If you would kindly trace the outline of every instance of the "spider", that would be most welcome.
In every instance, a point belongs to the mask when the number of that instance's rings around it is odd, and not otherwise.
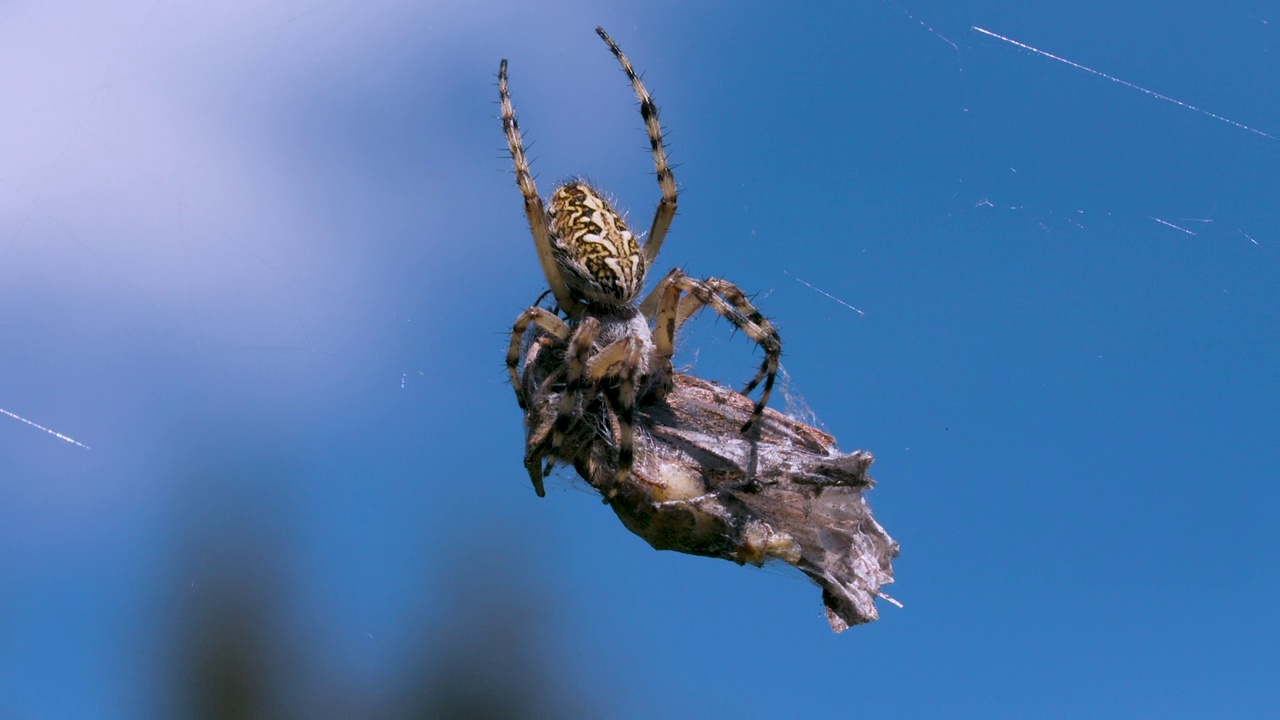
[[[584,419],[584,410],[601,397],[616,420],[617,471],[614,486],[602,488],[606,503],[616,495],[618,482],[627,480],[633,461],[636,404],[665,396],[673,382],[672,358],[676,331],[689,318],[707,305],[740,329],[763,350],[763,362],[742,393],[748,394],[763,382],[761,395],[740,431],[746,433],[760,420],[778,374],[781,343],[776,329],[755,309],[736,285],[721,279],[697,280],[673,268],[642,301],[647,270],[653,265],[676,212],[678,191],[665,153],[657,107],[625,54],[601,27],[595,30],[620,63],[635,91],[648,135],[662,196],[643,246],[603,194],[581,178],[557,186],[545,206],[535,186],[508,89],[507,61],[503,58],[498,74],[503,126],[538,257],[561,316],[536,304],[521,313],[514,325],[506,361],[519,405],[527,411],[529,403],[518,372],[523,341],[531,325],[563,346],[563,366],[547,381],[564,383],[554,421],[552,448],[561,446],[573,426]],[[530,470],[537,495],[546,495],[541,481],[547,470]]]

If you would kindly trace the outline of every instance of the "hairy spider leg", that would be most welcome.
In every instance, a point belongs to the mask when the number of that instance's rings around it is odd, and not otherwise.
[[[619,485],[627,481],[634,459],[634,420],[638,382],[641,378],[642,356],[641,343],[634,337],[628,336],[615,341],[598,352],[588,363],[587,375],[597,384],[609,377],[615,377],[619,380],[617,396],[610,404],[617,418],[619,431],[618,444],[618,468],[614,483],[610,487],[602,489],[603,501],[608,504],[617,494]]]
[[[553,447],[559,448],[564,437],[576,417],[577,406],[586,384],[588,362],[599,328],[599,321],[593,317],[585,317],[574,330],[568,342],[566,353],[565,387],[560,399],[559,407],[554,424]]]
[[[567,342],[573,333],[564,321],[552,312],[539,307],[530,307],[518,317],[513,327],[507,359],[508,368],[519,405],[522,410],[527,409],[527,403],[518,372],[521,348],[525,334],[531,324],[535,324],[549,334]]]
[[[656,105],[626,56],[603,28],[597,27],[596,32],[607,44],[627,75],[640,102],[640,111],[646,127],[655,164],[657,178],[663,196],[658,205],[643,249],[649,265],[653,265],[677,210],[677,188],[665,153],[658,109]]]
[[[776,328],[750,303],[740,289],[731,282],[716,277],[702,281],[688,276],[678,270],[673,270],[660,284],[661,294],[656,290],[650,297],[658,297],[654,312],[661,321],[654,324],[654,346],[665,348],[673,345],[675,332],[691,317],[704,307],[709,306],[718,314],[730,321],[762,349],[765,356],[757,373],[741,392],[748,394],[763,382],[763,390],[750,418],[742,427],[743,432],[748,431],[760,418],[771,394],[779,368],[781,349],[781,340]],[[670,292],[668,288],[675,288],[676,292]]]
[[[572,296],[562,275],[553,253],[548,220],[544,204],[538,193],[523,146],[522,137],[508,89],[507,60],[502,59],[499,72],[499,88],[504,132],[515,168],[516,182],[524,198],[525,211],[540,262],[549,285],[559,307],[571,317],[577,316],[583,310],[580,302]]]
[[[541,446],[551,433],[550,454],[554,456],[563,452],[562,443],[573,422],[580,418],[579,408],[584,392],[592,388],[600,388],[606,380],[616,379],[618,383],[616,396],[606,392],[602,395],[618,422],[617,450],[618,454],[618,469],[614,485],[602,489],[603,500],[607,503],[617,495],[617,486],[626,480],[634,463],[634,427],[638,384],[643,381],[643,351],[641,342],[630,336],[618,339],[591,355],[591,351],[600,325],[595,318],[587,317],[570,335],[565,355],[565,365],[556,372],[562,373],[565,386],[552,424],[540,428],[530,442],[530,446]],[[551,471],[552,460],[543,468],[536,458],[526,457],[526,466],[539,496],[544,496],[542,479]]]
[[[744,388],[743,394],[749,394],[763,379],[764,383],[761,396],[754,409],[752,418],[743,427],[744,432],[759,419],[771,393],[780,366],[781,344],[780,337],[776,329],[747,299],[741,289],[731,282],[718,278],[709,278],[705,282],[712,290],[727,299],[740,312],[747,317],[750,324],[741,326],[748,336],[761,345],[765,357],[757,374]]]
[[[678,284],[669,281],[678,270],[669,274],[656,288],[652,296],[655,300],[652,314],[645,316],[653,319],[654,362],[652,366],[656,372],[663,372],[670,376],[672,372],[672,358],[674,354],[675,336],[680,323],[678,318],[679,302],[681,291]]]

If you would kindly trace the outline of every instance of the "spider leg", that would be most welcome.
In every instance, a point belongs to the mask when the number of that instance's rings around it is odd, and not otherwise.
[[[550,426],[546,425],[541,428],[534,437],[531,437],[527,444],[528,448],[525,459],[525,466],[538,497],[545,497],[544,478],[551,473],[552,466],[551,460],[547,462],[547,466],[543,468],[543,459],[549,456],[554,452],[547,447],[547,437],[550,432]]]
[[[679,325],[677,313],[681,294],[681,288],[674,282],[664,282],[658,286],[662,292],[658,299],[654,320],[652,334],[654,345],[653,354],[650,366],[651,381],[650,386],[653,396],[659,399],[664,398],[674,385],[674,371],[672,360],[674,353],[676,331]]]
[[[618,46],[600,26],[595,30],[607,44],[619,62],[632,84],[636,95],[640,102],[640,109],[649,139],[655,164],[657,177],[662,193],[662,198],[656,209],[653,221],[643,249],[648,265],[652,265],[658,254],[662,243],[675,215],[677,206],[677,189],[666,155],[663,143],[658,108],[629,61]]]
[[[549,372],[545,378],[535,378],[537,385],[533,392],[536,397],[549,397],[554,391],[554,385],[563,385],[559,403],[554,409],[544,402],[526,411],[527,434],[525,465],[538,497],[545,497],[544,478],[551,472],[557,457],[566,457],[562,452],[564,439],[579,415],[577,405],[584,385],[583,378],[587,357],[593,345],[599,322],[589,316],[569,334],[563,362]],[[563,341],[561,336],[551,336]]]
[[[747,299],[741,289],[731,282],[717,278],[709,278],[706,282],[714,291],[723,296],[755,326],[765,339],[751,336],[764,350],[766,357],[757,374],[744,388],[743,394],[750,393],[763,379],[765,383],[761,399],[755,410],[749,424],[758,420],[774,383],[778,371],[781,351],[781,341],[776,329]],[[752,330],[752,325],[742,326],[750,337]]]
[[[662,296],[671,280],[678,277],[683,276],[683,272],[677,268],[674,268],[656,284],[654,288],[644,299],[638,306],[640,311],[648,320],[654,320],[658,311]]]
[[[580,303],[571,295],[553,255],[552,242],[546,210],[537,190],[523,146],[522,137],[508,89],[507,61],[502,59],[499,72],[499,88],[503,127],[515,168],[516,181],[523,196],[526,215],[542,268],[559,307],[571,317],[577,316],[582,309]]]
[[[742,431],[747,432],[760,418],[771,394],[778,370],[781,351],[781,341],[776,329],[747,299],[737,286],[725,280],[712,278],[702,281],[675,272],[663,281],[677,292],[663,294],[656,313],[659,319],[654,328],[654,341],[657,348],[672,347],[675,331],[702,307],[709,306],[720,315],[733,323],[762,348],[765,356],[757,373],[741,392],[748,394],[763,381],[762,393]]]
[[[572,332],[568,325],[551,311],[537,307],[530,307],[518,316],[512,331],[507,359],[507,364],[518,402],[522,410],[527,409],[527,402],[518,371],[521,346],[525,334],[531,324],[535,324],[544,331],[566,342],[570,339]]]
[[[589,354],[594,344],[599,328],[599,322],[596,318],[588,316],[575,328],[568,341],[568,348],[566,352],[565,388],[560,398],[560,402],[554,425],[553,446],[558,448],[577,416],[577,406],[586,384]]]
[[[634,419],[636,402],[637,384],[640,379],[642,363],[641,344],[633,337],[626,337],[608,345],[588,362],[587,375],[592,382],[599,383],[608,377],[617,377],[619,381],[617,397],[608,397],[618,421],[619,432],[617,473],[611,486],[601,489],[604,503],[608,503],[617,495],[619,485],[628,480],[634,459]]]

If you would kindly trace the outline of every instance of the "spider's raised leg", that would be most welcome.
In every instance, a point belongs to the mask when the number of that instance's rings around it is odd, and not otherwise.
[[[540,262],[547,280],[561,310],[574,318],[581,310],[580,304],[570,293],[553,254],[549,225],[545,207],[538,193],[524,149],[521,134],[508,90],[507,61],[502,59],[499,72],[499,88],[503,127],[515,168],[516,181],[524,198],[525,211]]]
[[[570,339],[572,332],[568,325],[555,314],[537,306],[529,308],[518,317],[513,327],[507,359],[507,364],[518,402],[522,410],[528,407],[518,370],[521,348],[526,331],[531,324],[535,324],[548,333],[566,342]]]
[[[627,75],[640,102],[640,111],[644,120],[654,159],[657,177],[662,193],[662,198],[657,208],[643,249],[649,265],[652,265],[659,252],[662,243],[675,215],[677,206],[677,188],[665,152],[659,118],[658,108],[629,61],[618,46],[602,28],[597,27],[596,32],[606,42]]]
[[[702,307],[709,306],[720,315],[733,323],[762,348],[765,356],[756,375],[741,392],[748,394],[763,381],[762,393],[742,431],[746,432],[759,420],[771,394],[778,370],[781,352],[781,341],[776,329],[747,299],[737,286],[725,280],[714,278],[702,281],[689,277],[678,271],[674,271],[661,282],[660,287],[675,288],[676,292],[665,290],[656,304],[655,314],[660,322],[655,323],[654,340],[656,348],[668,347],[672,344],[675,331]]]

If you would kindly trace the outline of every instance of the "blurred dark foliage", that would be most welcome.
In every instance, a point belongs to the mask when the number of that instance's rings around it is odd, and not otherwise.
[[[584,710],[562,688],[565,668],[559,667],[551,651],[558,630],[546,621],[550,616],[539,599],[513,591],[531,586],[519,581],[519,569],[501,567],[500,545],[512,546],[508,538],[497,542],[491,537],[469,545],[495,574],[479,574],[468,567],[477,557],[454,557],[446,573],[450,596],[444,599],[444,616],[453,619],[434,632],[435,641],[421,644],[421,662],[404,677],[405,696],[399,705],[405,717],[440,718],[557,718],[599,716]]]
[[[590,715],[562,689],[549,645],[556,635],[536,598],[511,590],[529,586],[519,582],[519,569],[505,567],[500,547],[514,544],[497,531],[456,546],[458,555],[427,571],[442,577],[449,596],[424,601],[422,618],[436,618],[405,629],[405,636],[420,638],[418,647],[409,651],[401,677],[391,679],[392,693],[362,690],[357,680],[332,676],[302,649],[310,646],[302,624],[289,620],[299,609],[286,607],[287,519],[280,516],[285,504],[269,499],[285,488],[307,487],[296,475],[269,462],[251,462],[198,473],[189,484],[178,541],[178,551],[192,581],[183,584],[164,656],[163,683],[171,690],[161,716],[220,719],[269,718],[558,718]],[[475,570],[477,556],[486,564],[483,574]]]
[[[182,708],[188,717],[235,719],[277,717],[285,714],[279,703],[279,685],[287,656],[282,646],[285,639],[268,617],[269,590],[251,570],[239,565],[225,568],[208,583],[208,592],[195,594],[193,606],[187,609],[176,638],[181,647],[175,678]]]

